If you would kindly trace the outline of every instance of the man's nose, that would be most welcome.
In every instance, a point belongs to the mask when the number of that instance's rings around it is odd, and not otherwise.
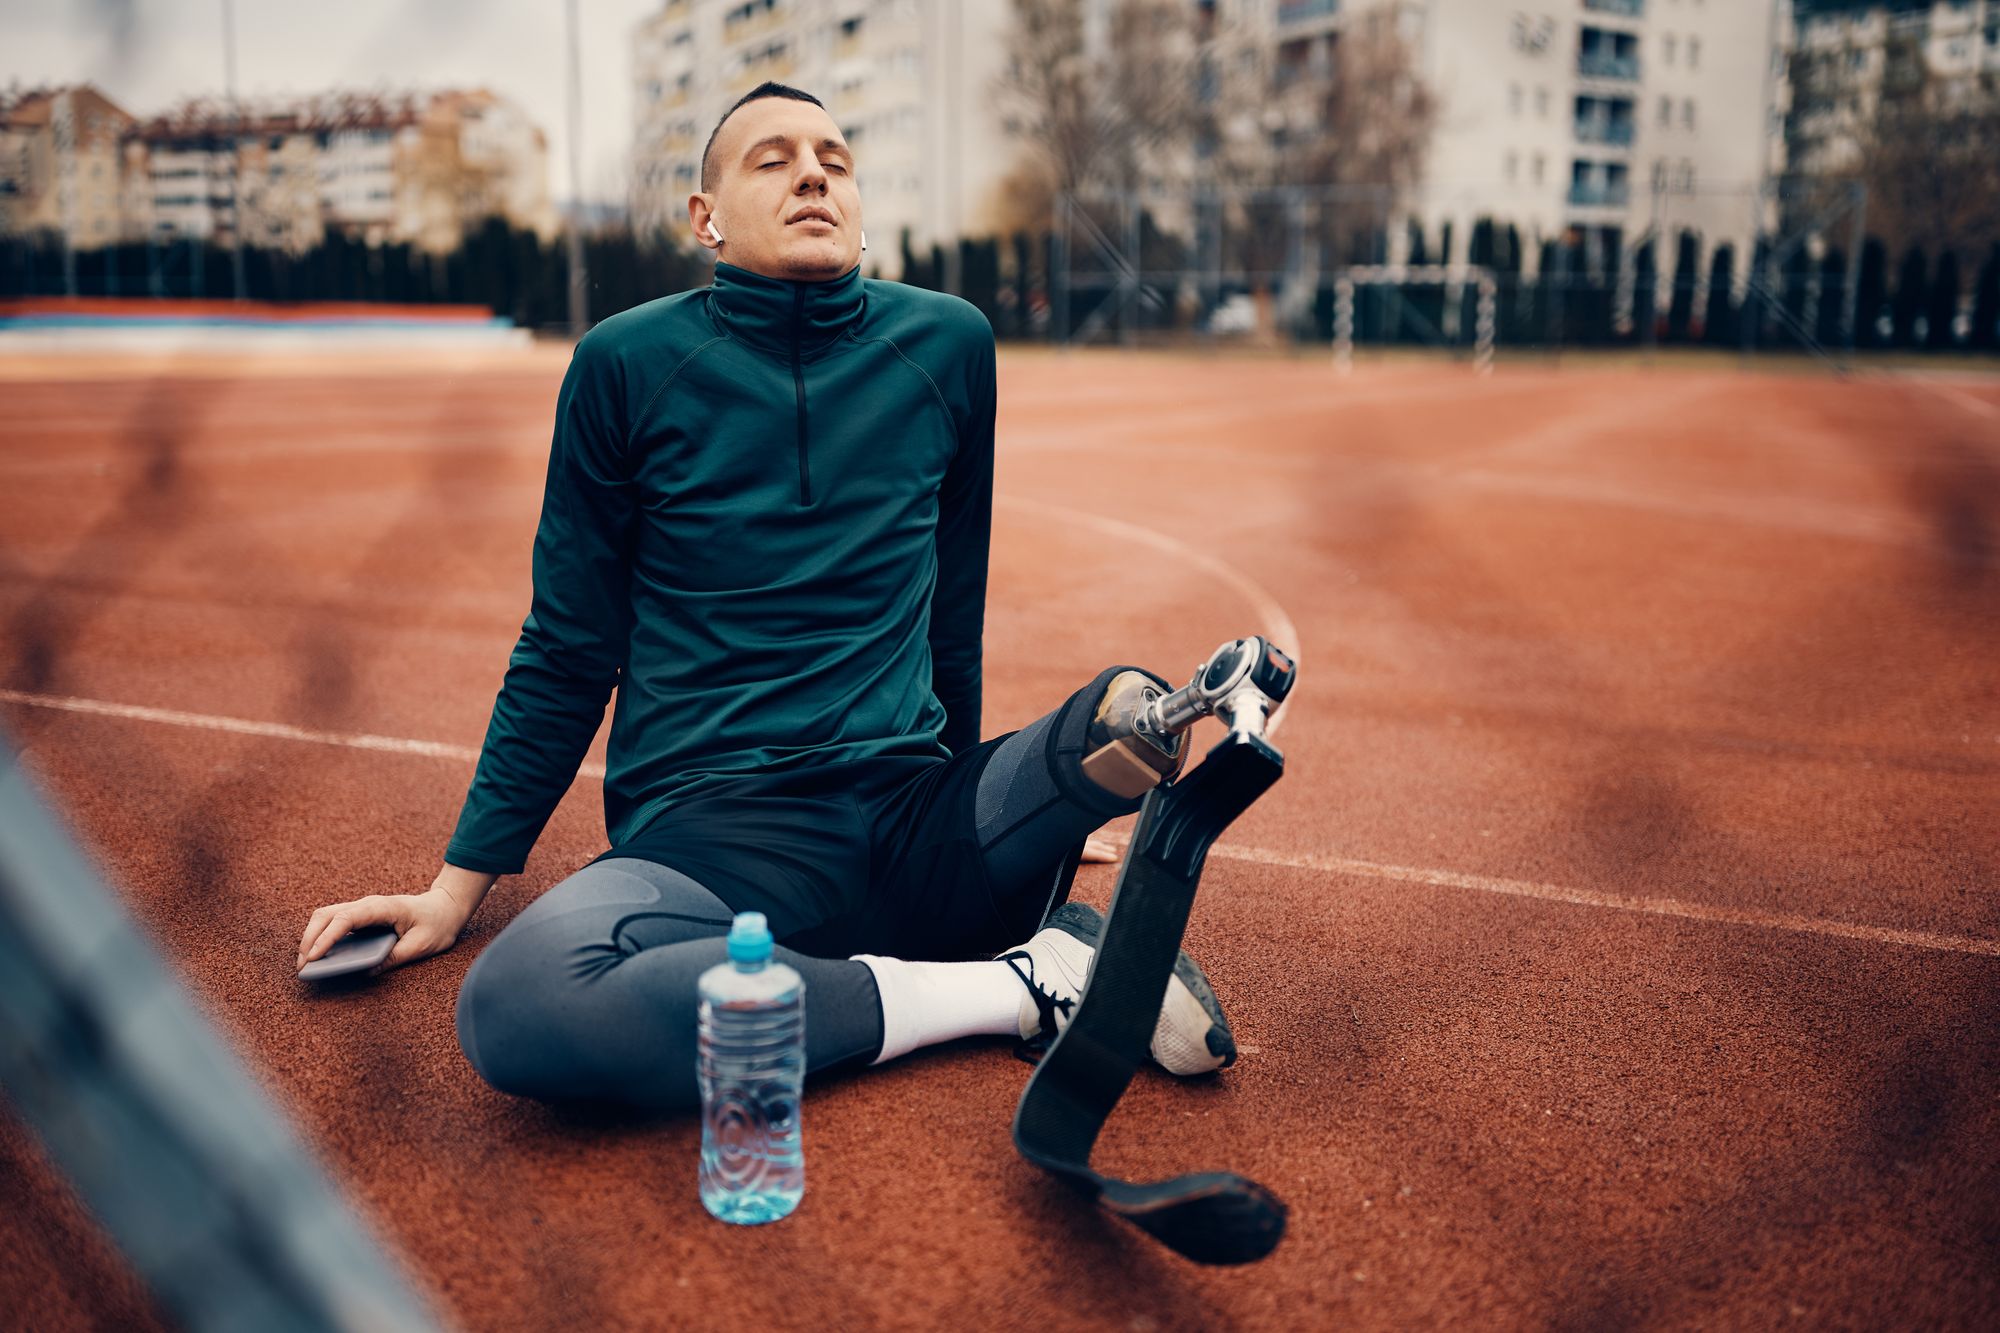
[[[800,158],[800,169],[795,188],[799,190],[815,189],[823,192],[826,188],[827,176],[824,168],[815,155],[809,151]]]

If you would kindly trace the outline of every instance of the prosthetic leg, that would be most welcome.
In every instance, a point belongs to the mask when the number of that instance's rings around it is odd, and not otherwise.
[[[1282,775],[1283,756],[1263,738],[1268,717],[1288,694],[1296,677],[1292,659],[1259,637],[1225,643],[1185,687],[1165,694],[1139,671],[1112,676],[1083,736],[1084,773],[1111,795],[1142,781],[1140,767],[1153,773],[1083,993],[1071,1021],[1043,1056],[1019,1103],[1012,1133],[1022,1155],[1190,1259],[1211,1264],[1242,1264],[1268,1255],[1283,1234],[1284,1204],[1256,1182],[1228,1173],[1199,1173],[1154,1183],[1129,1182],[1094,1173],[1088,1160],[1103,1125],[1143,1059],[1209,848],[1225,827]],[[1186,780],[1174,780],[1184,762],[1189,726],[1212,713],[1230,729]],[[1081,846],[1076,847],[1057,874],[1050,907],[1068,897]]]

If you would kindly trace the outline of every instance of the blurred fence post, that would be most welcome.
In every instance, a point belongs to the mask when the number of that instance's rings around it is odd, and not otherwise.
[[[1071,204],[1066,194],[1058,194],[1054,209],[1051,252],[1050,295],[1053,340],[1058,346],[1067,347],[1069,340],[1069,298],[1068,213]]]
[[[0,738],[0,1087],[167,1309],[191,1328],[203,1330],[421,1330],[437,1327],[272,1106],[132,923],[34,790],[10,745]]]

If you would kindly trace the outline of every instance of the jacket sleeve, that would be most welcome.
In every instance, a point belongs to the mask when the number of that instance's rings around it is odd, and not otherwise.
[[[532,604],[504,675],[470,788],[443,859],[468,870],[516,874],[574,776],[603,718],[607,702],[625,662],[631,626],[629,568],[637,505],[627,452],[623,396],[615,362],[588,338],[579,343],[559,393],[541,513],[532,549]]]
[[[982,345],[975,349],[969,380],[968,410],[954,457],[940,488],[936,543],[938,574],[931,604],[929,641],[933,666],[933,690],[948,718],[939,740],[955,755],[979,743],[981,728],[983,634],[989,556],[994,470],[994,439],[997,401],[995,349],[989,325],[981,318]]]

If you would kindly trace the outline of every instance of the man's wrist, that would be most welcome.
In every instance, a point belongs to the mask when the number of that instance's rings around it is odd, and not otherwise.
[[[499,875],[489,872],[476,871],[445,863],[431,885],[431,891],[440,894],[455,907],[465,920],[469,920]]]

